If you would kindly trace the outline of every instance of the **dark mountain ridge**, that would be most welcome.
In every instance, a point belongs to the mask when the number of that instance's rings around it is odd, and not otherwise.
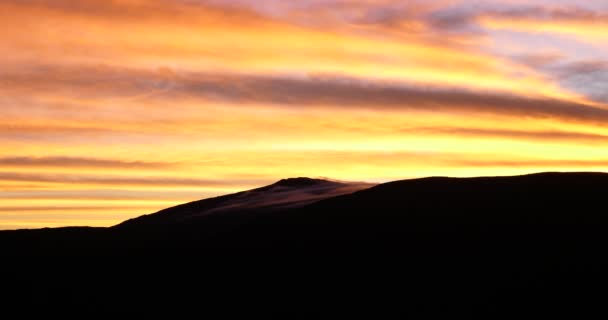
[[[301,207],[314,202],[368,188],[374,185],[367,183],[350,183],[300,177],[296,178],[283,179],[270,185],[237,193],[196,201],[165,209],[153,214],[141,216],[124,222],[115,227],[119,228],[144,225],[158,225],[162,227],[174,224],[186,223],[207,218],[212,215],[216,215],[239,212],[271,212]]]
[[[433,177],[390,182],[374,186],[367,184],[349,184],[318,179],[300,178],[285,179],[271,185],[238,193],[188,203],[129,220],[110,228],[65,228],[0,232],[0,244],[10,243],[6,239],[28,243],[28,239],[43,235],[52,238],[52,234],[78,236],[80,231],[108,237],[95,246],[109,246],[118,251],[125,247],[136,247],[143,250],[149,247],[202,248],[263,248],[288,247],[292,250],[305,249],[314,243],[323,248],[333,247],[335,239],[361,241],[365,234],[377,236],[417,234],[421,229],[447,233],[451,227],[457,230],[513,227],[521,229],[563,227],[573,229],[582,226],[594,228],[608,221],[608,215],[603,214],[604,194],[608,187],[608,173],[553,173],[549,172],[519,176],[466,178]],[[41,241],[30,252],[38,250],[43,254],[54,241]],[[80,239],[62,248],[91,245]],[[359,250],[358,244],[343,250]],[[359,233],[341,234],[361,229]],[[9,247],[19,248],[18,243]]]
[[[76,306],[89,305],[97,308],[136,301],[145,306],[165,306],[202,305],[206,308],[244,308],[248,310],[319,311],[325,307],[356,314],[362,308],[373,313],[408,314],[457,314],[510,315],[532,314],[539,316],[603,312],[604,293],[596,291],[607,286],[605,249],[608,245],[606,202],[608,173],[560,173],[556,172],[507,177],[457,178],[437,177],[397,181],[333,195],[344,184],[302,178],[282,180],[270,186],[175,207],[110,228],[71,228],[0,232],[0,250],[7,261],[46,261],[45,269],[50,261],[94,261],[83,269],[98,276],[112,270],[112,277],[86,286],[79,285],[82,278],[64,274],[59,283],[37,277],[25,288],[39,295],[27,300],[38,305],[54,304],[68,296]],[[44,295],[40,283],[50,282],[53,290]],[[283,195],[290,195],[289,201],[273,206]],[[200,295],[187,294],[184,288],[193,290]],[[210,294],[200,298],[201,287]],[[270,293],[262,294],[260,288],[270,289]],[[311,197],[316,191],[322,198]]]

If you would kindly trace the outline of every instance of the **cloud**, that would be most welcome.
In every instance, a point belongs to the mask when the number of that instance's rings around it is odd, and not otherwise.
[[[503,167],[516,168],[520,167],[535,168],[580,168],[584,169],[589,168],[608,167],[608,159],[604,160],[582,160],[560,159],[532,159],[510,160],[481,160],[467,159],[465,160],[460,160],[450,161],[450,164],[456,166],[481,167]]]
[[[175,23],[175,18],[191,19],[198,15],[206,13],[211,17],[225,15],[220,19],[213,20],[214,22],[228,24],[246,18],[243,22],[247,23],[259,15],[253,14],[251,10],[240,9],[236,6],[223,6],[216,2],[212,1],[199,0],[195,1],[181,0],[81,0],[75,1],[71,0],[3,0],[0,5],[12,11],[19,11],[24,10],[34,14],[56,14],[70,17],[83,16],[90,16],[96,19],[105,19],[126,20],[135,18],[142,21],[150,21],[162,19]]]
[[[92,68],[59,69],[59,74],[67,74],[60,81],[56,81],[57,73],[36,73],[25,80],[38,91],[71,91],[74,98],[84,99],[104,97],[144,96],[153,93],[154,100],[175,103],[188,99],[205,103],[212,102],[239,105],[256,104],[270,104],[280,107],[321,107],[339,109],[362,108],[376,110],[406,111],[410,110],[481,113],[523,116],[534,118],[546,118],[600,124],[608,122],[608,110],[584,103],[537,96],[525,96],[506,93],[469,90],[449,87],[410,85],[346,77],[316,76],[295,77],[287,76],[267,76],[246,74],[152,71],[134,69]],[[102,112],[114,118],[120,117],[121,113],[107,113],[115,107],[109,106],[100,106]],[[26,85],[5,75],[4,80],[17,88]],[[5,114],[12,111],[9,107],[0,112]],[[28,110],[30,114],[37,109],[33,106]],[[142,113],[141,117],[149,117],[149,113]],[[159,91],[159,82],[164,89]],[[66,116],[71,110],[65,109]],[[86,112],[94,112],[94,107]],[[23,109],[15,109],[16,114]]]
[[[565,59],[564,55],[558,52],[541,52],[539,53],[531,53],[515,55],[511,57],[512,59],[530,67],[536,69],[540,69],[548,67],[560,62]]]
[[[608,39],[608,12],[601,12],[584,9],[574,6],[553,8],[524,6],[519,8],[507,10],[498,10],[479,13],[477,16],[476,21],[486,28],[493,29],[505,29],[524,32],[537,33],[547,33],[558,34],[572,37],[573,39],[592,43]]]
[[[146,209],[151,210],[158,209],[158,205],[143,205],[139,205],[127,206],[114,206],[110,205],[102,206],[80,206],[76,205],[72,206],[60,206],[62,205],[54,206],[0,206],[0,212],[20,212],[43,211],[103,211],[134,210],[132,209],[142,210]]]
[[[219,195],[221,192],[207,192],[199,190],[192,191],[186,190],[139,190],[117,189],[71,190],[17,190],[0,192],[0,199],[23,200],[127,200],[178,201],[184,202]]]
[[[402,130],[404,133],[425,135],[423,134],[431,134],[448,135],[465,138],[472,137],[506,138],[515,139],[539,141],[546,143],[553,142],[561,143],[565,141],[573,142],[592,143],[604,144],[608,142],[608,135],[579,132],[563,131],[552,130],[548,131],[535,131],[508,129],[496,129],[464,127],[421,127],[417,128],[410,128]]]
[[[406,86],[387,83],[377,83],[354,79],[342,79],[322,77],[312,77],[303,79],[279,77],[205,75],[201,74],[191,76],[178,85],[178,93],[208,99],[215,99],[241,104],[251,103],[260,104],[274,104],[280,106],[320,106],[340,109],[359,108],[378,110],[406,111],[410,110],[484,113],[522,116],[536,118],[546,118],[602,124],[608,122],[608,110],[581,103],[540,97],[530,97],[499,93],[482,93],[474,91],[446,88],[428,88],[417,86]]]
[[[485,14],[505,18],[521,18],[537,20],[541,22],[550,20],[561,21],[584,21],[591,22],[596,21],[605,22],[608,18],[608,13],[594,11],[575,6],[561,7],[533,6],[522,6],[515,8],[489,11]]]
[[[429,18],[429,24],[436,29],[449,32],[455,30],[460,30],[469,28],[471,24],[471,18],[470,14],[466,12],[450,11],[442,11],[433,14]]]
[[[174,186],[187,187],[220,187],[251,186],[260,185],[268,182],[268,179],[257,180],[253,179],[243,180],[228,179],[224,180],[189,178],[162,177],[148,176],[123,176],[101,175],[89,175],[38,173],[29,173],[7,172],[0,172],[0,181],[21,182],[52,183],[71,185],[121,186],[145,186],[168,187]]]
[[[352,9],[355,18],[349,17],[340,26],[321,28],[299,24],[288,14],[280,19],[236,6],[218,7],[205,2],[123,1],[106,2],[89,0],[75,9],[66,2],[34,6],[29,2],[8,1],[0,3],[0,23],[6,24],[6,28],[0,28],[4,43],[0,50],[4,57],[1,67],[7,73],[15,74],[11,69],[23,72],[21,78],[34,77],[40,64],[59,65],[102,64],[143,69],[160,66],[172,66],[179,70],[260,74],[328,74],[340,76],[449,85],[474,88],[522,92],[531,85],[545,92],[560,90],[528,70],[472,47],[463,52],[462,47],[447,45],[441,36],[429,42],[425,37],[407,36],[416,28],[428,29],[424,17],[420,18],[420,9],[415,6],[408,6],[395,14],[383,7],[391,8],[397,4],[372,5],[370,1],[363,9]],[[54,69],[58,81],[69,80],[68,76]],[[103,91],[105,84],[89,83],[91,89],[97,86]],[[316,21],[324,19],[310,13],[310,17]],[[399,39],[382,35],[398,33]],[[514,79],[513,72],[526,75]],[[458,37],[453,34],[447,37],[450,41]],[[32,81],[32,89],[41,84]],[[126,2],[123,14],[121,3]],[[10,28],[18,24],[21,28]],[[6,77],[5,81],[15,81]]]
[[[583,60],[581,61],[555,63],[545,67],[545,71],[559,81],[563,86],[582,93],[591,99],[599,102],[608,103],[608,60]]]
[[[42,123],[37,124],[5,123],[0,122],[0,132],[6,134],[29,135],[72,135],[87,136],[91,135],[115,133],[116,132],[121,133],[120,129],[112,128],[105,128],[79,125],[81,126],[72,126],[68,123],[58,124],[56,123],[51,125]]]
[[[608,61],[600,60],[592,60],[588,61],[581,61],[573,62],[561,65],[556,71],[560,77],[569,77],[577,75],[583,73],[591,73],[599,71],[608,71]]]
[[[429,29],[449,40],[457,35],[469,35],[468,39],[478,38],[482,41],[473,42],[482,46],[491,44],[491,33],[497,30],[506,30],[520,32],[530,35],[552,34],[569,37],[572,41],[580,41],[596,45],[599,41],[606,40],[608,36],[608,6],[589,6],[584,2],[573,2],[512,1],[508,3],[489,1],[455,1],[451,2],[445,2],[422,15],[413,17]],[[535,48],[525,48],[530,50]]]
[[[310,27],[317,27],[344,32],[369,35],[378,38],[383,38],[395,41],[417,41],[445,47],[474,46],[479,44],[480,33],[466,26],[455,21],[462,15],[454,15],[449,12],[444,16],[436,13],[449,6],[455,2],[450,0],[422,1],[418,0],[406,1],[332,1],[303,1],[304,5],[287,6],[282,12],[288,11],[287,17]],[[453,23],[447,22],[448,18]]]
[[[49,167],[72,168],[82,167],[85,168],[112,168],[135,169],[151,169],[170,168],[179,165],[175,163],[152,162],[142,161],[129,161],[110,159],[84,158],[78,157],[4,157],[0,159],[0,166],[5,167]]]

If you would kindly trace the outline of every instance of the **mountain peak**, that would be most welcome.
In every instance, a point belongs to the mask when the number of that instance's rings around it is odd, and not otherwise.
[[[332,181],[321,179],[316,179],[305,177],[298,177],[296,178],[289,178],[283,179],[273,184],[273,186],[296,187],[304,187],[320,185],[333,184],[340,184],[340,183]]]

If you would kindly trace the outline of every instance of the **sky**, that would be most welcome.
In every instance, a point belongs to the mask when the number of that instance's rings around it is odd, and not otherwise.
[[[341,180],[377,182],[428,176],[512,175],[543,171],[607,171],[608,163],[608,1],[524,0],[507,1],[487,0],[299,0],[1,0],[0,7],[0,229],[52,227],[72,225],[107,226],[180,203],[257,187],[288,177],[324,177]]]

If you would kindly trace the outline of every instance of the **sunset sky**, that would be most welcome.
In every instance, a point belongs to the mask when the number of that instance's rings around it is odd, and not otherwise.
[[[303,176],[375,182],[436,175],[453,176],[505,175],[545,171],[606,171],[608,167],[608,1],[600,0],[478,0],[351,0],[1,0],[0,9],[0,229],[77,225],[105,226],[180,203],[269,184],[281,178]]]

